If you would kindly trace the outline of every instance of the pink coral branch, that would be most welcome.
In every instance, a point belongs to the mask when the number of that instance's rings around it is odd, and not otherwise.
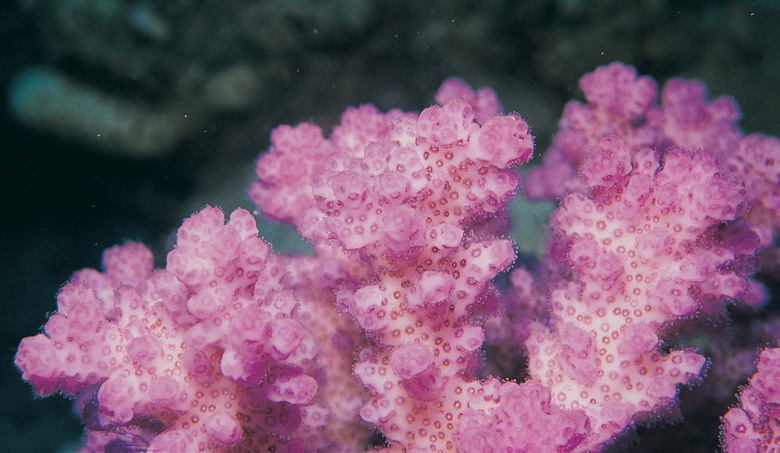
[[[304,419],[305,414],[330,411],[316,396],[322,381],[316,339],[296,318],[298,302],[282,284],[283,268],[266,243],[259,239],[254,219],[246,210],[233,211],[226,225],[221,210],[208,207],[186,220],[177,233],[177,247],[169,253],[167,268],[153,271],[151,253],[140,244],[132,243],[105,251],[103,273],[90,269],[78,272],[58,295],[58,311],[49,319],[42,334],[22,340],[15,362],[41,396],[60,390],[68,395],[90,390],[83,417],[92,419],[86,449],[127,443],[126,433],[136,430],[150,451],[199,451],[219,448],[245,450],[263,448],[298,450],[301,442],[289,436],[294,432],[304,432],[316,419]],[[328,439],[320,433],[319,445],[327,445]]]
[[[516,115],[497,116],[500,107],[491,91],[473,92],[460,81],[450,80],[443,85],[436,97],[445,104],[428,108],[418,116],[393,112],[384,115],[367,106],[347,111],[329,141],[312,141],[312,146],[330,151],[316,156],[322,168],[311,180],[312,191],[298,217],[292,219],[304,236],[321,243],[348,250],[365,263],[375,277],[370,283],[339,291],[338,304],[377,345],[362,350],[354,373],[373,395],[360,411],[361,418],[378,426],[392,445],[404,446],[407,450],[452,449],[458,440],[457,420],[469,409],[496,407],[489,400],[497,397],[498,384],[477,381],[474,374],[475,355],[485,335],[469,313],[490,289],[489,281],[513,262],[514,254],[510,241],[501,239],[481,240],[474,236],[475,228],[504,210],[519,184],[518,175],[505,169],[531,158],[532,142],[526,123]],[[283,184],[272,186],[262,179],[254,187],[269,187],[269,192],[255,192],[255,200],[263,206],[266,197],[282,196],[292,190]],[[265,159],[272,161],[289,159],[287,148],[275,147]],[[315,155],[305,148],[303,154]]]
[[[777,189],[780,182],[780,142],[777,138],[758,135],[744,136],[737,124],[742,115],[734,99],[724,96],[708,102],[706,88],[702,82],[674,78],[665,84],[661,93],[661,104],[656,106],[656,84],[650,77],[637,75],[635,68],[618,62],[599,68],[583,77],[579,83],[588,103],[572,101],[567,104],[552,146],[544,155],[544,164],[529,171],[526,195],[532,199],[547,199],[560,198],[571,192],[587,192],[588,186],[581,178],[582,165],[593,160],[585,157],[599,149],[598,144],[606,137],[617,136],[625,143],[631,156],[649,147],[662,154],[672,148],[681,148],[693,151],[707,151],[716,155],[726,170],[748,187],[746,202],[752,209],[747,215],[755,225],[764,246],[770,245],[780,224],[780,206],[777,202]]]
[[[731,409],[723,416],[722,435],[724,449],[730,453],[769,452],[775,450],[780,447],[780,434],[777,429],[780,424],[780,413],[778,409],[780,405],[780,348],[767,348],[761,352],[755,374],[750,379],[749,384],[742,389],[739,394],[739,406]]]
[[[530,375],[549,388],[557,404],[570,409],[585,409],[594,428],[594,435],[586,440],[589,449],[599,448],[644,414],[655,413],[674,402],[677,384],[688,384],[700,376],[706,359],[689,348],[660,353],[662,332],[672,323],[682,321],[700,312],[721,311],[724,303],[743,296],[748,281],[730,267],[743,254],[754,254],[758,241],[748,250],[731,248],[731,242],[716,239],[723,222],[733,221],[739,216],[745,192],[730,175],[721,172],[712,154],[670,150],[660,162],[655,151],[647,150],[631,157],[625,143],[614,137],[607,137],[582,164],[582,177],[591,188],[591,195],[570,194],[551,218],[552,249],[560,254],[547,257],[558,276],[549,281],[552,328],[532,322],[527,344]],[[749,229],[739,234],[756,237]],[[711,192],[704,195],[699,188],[708,187]]]

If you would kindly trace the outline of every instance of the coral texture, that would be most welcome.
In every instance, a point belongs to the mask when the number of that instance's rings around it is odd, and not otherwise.
[[[746,278],[733,270],[733,263],[756,252],[757,238],[747,250],[719,237],[718,227],[737,218],[743,198],[741,187],[719,169],[713,155],[670,149],[661,163],[653,149],[640,152],[631,160],[626,145],[614,137],[604,139],[583,166],[582,176],[590,187],[589,196],[577,193],[567,196],[551,220],[551,264],[561,277],[549,280],[552,330],[536,322],[529,327],[530,337],[527,342],[530,375],[550,388],[558,404],[571,409],[584,408],[596,432],[588,441],[597,446],[624,430],[636,417],[659,411],[674,402],[676,384],[686,384],[700,376],[706,358],[691,349],[681,349],[660,353],[662,331],[672,323],[682,321],[701,311],[711,313],[722,309],[723,303],[741,297],[747,287]],[[749,229],[734,233],[748,237],[756,235]],[[711,188],[709,193],[698,192],[701,185]]]
[[[773,241],[776,211],[778,140],[767,136],[743,136],[735,125],[738,109],[729,99],[707,103],[701,83],[672,80],[664,90],[662,107],[655,106],[656,83],[618,62],[587,75],[580,81],[589,104],[569,103],[552,149],[527,183],[526,192],[563,197],[550,222],[550,240],[535,269],[516,268],[505,290],[495,277],[513,267],[517,256],[508,232],[508,205],[522,182],[512,167],[531,160],[534,140],[524,119],[505,113],[493,90],[475,90],[456,78],[445,81],[436,95],[437,104],[416,114],[364,105],[346,110],[328,138],[314,123],[278,127],[271,134],[271,149],[259,157],[250,197],[270,217],[293,225],[315,248],[312,255],[291,256],[274,253],[260,237],[252,215],[236,209],[226,221],[221,210],[209,206],[184,221],[164,268],[154,270],[150,251],[133,242],[106,250],[102,270],[79,270],[58,294],[58,308],[39,335],[23,339],[15,362],[40,397],[59,392],[75,397],[87,431],[84,451],[359,451],[370,446],[371,426],[380,432],[385,451],[410,452],[599,451],[635,424],[667,412],[676,405],[678,387],[703,380],[707,357],[695,348],[664,342],[671,330],[694,326],[694,318],[720,317],[730,302],[754,307],[763,294],[751,279],[757,250]],[[777,378],[776,349],[762,354],[758,372],[724,422],[724,446],[740,453],[749,442],[769,446]],[[528,378],[521,382],[509,380],[520,367]],[[499,351],[487,365],[484,350]]]
[[[79,406],[89,433],[84,450],[143,448],[152,451],[201,451],[230,448],[246,451],[268,448],[296,451],[304,444],[322,448],[330,442],[322,428],[331,415],[321,385],[327,385],[314,334],[296,319],[298,302],[291,291],[282,285],[283,263],[269,251],[269,245],[259,238],[254,218],[245,210],[234,211],[225,225],[221,210],[209,206],[186,220],[177,233],[177,245],[169,254],[165,269],[152,270],[152,254],[141,244],[131,243],[106,250],[103,261],[104,273],[90,269],[78,271],[58,295],[58,311],[50,318],[41,334],[23,339],[15,362],[41,397],[60,391],[67,395],[79,394]]]
[[[466,446],[480,435],[475,426],[465,429],[455,421],[476,410],[494,413],[491,417],[508,418],[499,408],[500,394],[516,384],[476,380],[474,371],[484,334],[473,312],[479,312],[493,291],[489,281],[515,260],[510,240],[494,239],[478,232],[491,229],[490,221],[504,212],[519,183],[518,175],[505,169],[532,157],[532,140],[526,124],[518,115],[497,115],[501,107],[492,91],[484,89],[475,92],[458,80],[447,80],[436,96],[441,105],[430,107],[417,116],[394,111],[384,114],[369,105],[347,110],[329,140],[324,138],[318,127],[308,124],[274,131],[272,150],[258,161],[259,181],[252,188],[253,199],[274,217],[293,222],[305,238],[345,250],[371,270],[373,278],[353,288],[341,288],[336,301],[374,343],[360,352],[354,373],[372,394],[360,411],[361,418],[378,426],[388,440],[409,450],[453,450],[459,440]],[[305,191],[296,180],[274,170],[304,160],[308,165],[296,167],[300,177],[311,177],[311,188]]]
[[[742,389],[739,395],[739,406],[729,410],[723,418],[723,439],[724,449],[731,453],[743,453],[776,450],[780,444],[780,435],[778,431],[780,395],[780,348],[767,348],[761,352],[757,366],[759,370],[749,379],[749,384]]]
[[[581,78],[580,85],[588,103],[572,101],[566,105],[553,145],[544,155],[543,165],[530,170],[525,191],[528,197],[535,199],[560,198],[571,192],[583,192],[588,190],[588,183],[583,180],[581,170],[589,154],[595,152],[602,138],[612,135],[619,137],[626,145],[631,155],[650,147],[662,153],[677,147],[693,151],[707,151],[716,155],[723,166],[747,187],[747,201],[752,211],[746,215],[754,224],[761,237],[763,246],[771,244],[776,230],[780,224],[780,207],[777,190],[780,179],[780,140],[758,134],[744,135],[736,125],[742,114],[733,98],[724,96],[708,102],[705,84],[698,81],[672,79],[666,83],[661,94],[661,103],[656,106],[657,86],[651,78],[637,75],[635,68],[617,62],[599,68]]]

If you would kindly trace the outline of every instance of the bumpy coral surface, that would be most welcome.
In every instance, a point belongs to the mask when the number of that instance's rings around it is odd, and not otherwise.
[[[343,288],[338,294],[338,304],[377,345],[362,350],[354,373],[373,395],[360,411],[361,418],[378,426],[391,444],[411,450],[454,450],[459,439],[458,421],[468,410],[486,417],[497,417],[501,386],[497,381],[483,382],[475,380],[476,353],[485,335],[470,313],[487,294],[491,278],[509,266],[515,257],[510,240],[482,238],[478,232],[503,211],[518,186],[519,176],[506,168],[531,158],[532,140],[525,122],[517,115],[498,116],[500,107],[493,92],[483,89],[475,92],[460,81],[448,80],[436,96],[443,105],[430,107],[417,116],[394,111],[384,114],[369,106],[347,110],[329,140],[324,138],[317,127],[307,124],[276,129],[271,152],[260,159],[257,170],[261,180],[252,187],[253,198],[277,218],[291,220],[307,238],[348,251],[372,270],[375,278],[354,288]],[[316,167],[320,171],[311,176],[311,190],[303,190],[289,178],[279,178],[266,164],[279,168],[295,161],[307,155],[307,165],[296,169],[305,178]],[[460,442],[473,443],[473,430],[461,430]]]
[[[750,379],[749,384],[742,389],[739,395],[739,406],[729,410],[723,418],[722,436],[725,450],[731,453],[768,452],[777,450],[780,446],[780,434],[777,429],[780,424],[780,414],[777,409],[780,404],[780,348],[767,348],[761,352],[756,373]]]
[[[557,404],[574,409],[585,409],[595,427],[594,447],[613,437],[644,412],[656,412],[675,401],[675,385],[688,383],[699,376],[706,359],[692,350],[659,351],[664,327],[703,311],[709,313],[722,309],[723,303],[741,297],[747,287],[746,277],[735,270],[735,263],[754,253],[758,243],[756,233],[738,224],[732,225],[732,234],[746,238],[747,242],[725,239],[721,226],[737,218],[744,200],[742,187],[731,177],[719,169],[713,154],[671,149],[660,162],[656,151],[648,149],[631,157],[627,145],[615,136],[604,139],[582,165],[582,178],[590,187],[590,195],[569,194],[551,220],[552,236],[550,263],[562,276],[550,283],[553,331],[539,324],[531,325],[528,346],[531,376],[548,386]],[[709,187],[709,192],[701,192],[698,187]]]
[[[748,187],[747,200],[754,211],[748,214],[760,233],[763,245],[771,244],[776,230],[780,224],[780,207],[776,191],[780,180],[780,141],[775,137],[768,137],[758,134],[744,136],[737,124],[741,116],[738,105],[731,97],[723,96],[708,102],[705,84],[698,81],[672,79],[665,84],[661,93],[660,104],[656,104],[657,89],[654,81],[649,77],[637,75],[635,68],[621,63],[611,63],[583,76],[579,83],[588,103],[572,101],[567,104],[552,146],[544,155],[544,164],[530,171],[525,192],[532,199],[560,198],[573,191],[584,192],[589,188],[579,175],[587,156],[596,150],[600,141],[607,136],[618,136],[627,146],[632,155],[648,147],[663,153],[675,147],[696,151],[706,150],[715,154],[728,171]]]
[[[155,451],[251,450],[273,448],[281,451],[301,449],[301,443],[290,434],[317,430],[315,413],[326,418],[330,409],[314,399],[323,380],[318,362],[318,347],[313,335],[295,318],[298,302],[281,284],[283,270],[277,258],[270,254],[268,244],[259,239],[254,219],[246,210],[236,210],[225,225],[222,211],[208,207],[186,220],[178,232],[176,248],[169,253],[166,269],[152,270],[152,254],[142,245],[133,242],[104,252],[104,272],[88,269],[78,272],[58,295],[58,311],[50,317],[42,334],[22,340],[15,362],[40,396],[59,391],[71,395],[81,392],[80,409],[89,430],[85,451],[116,448],[139,448]],[[319,447],[327,445],[327,439],[318,432]]]
[[[707,359],[697,349],[665,345],[668,329],[687,325],[691,317],[721,315],[727,302],[760,300],[758,287],[747,279],[755,267],[755,250],[772,242],[776,221],[778,140],[767,136],[741,136],[735,104],[727,99],[706,103],[703,85],[675,80],[664,88],[662,106],[655,106],[655,82],[620,63],[587,74],[581,82],[589,104],[568,105],[553,147],[527,184],[528,193],[564,196],[550,223],[550,242],[534,271],[518,267],[509,279],[514,291],[505,295],[495,280],[515,262],[514,242],[506,237],[507,207],[522,181],[512,167],[530,160],[534,141],[523,118],[505,114],[493,90],[473,90],[459,79],[446,80],[435,97],[439,104],[417,113],[383,112],[370,105],[347,109],[328,138],[317,125],[278,126],[272,133],[270,150],[259,158],[250,196],[268,216],[294,225],[313,246],[313,255],[275,255],[259,236],[253,216],[236,209],[226,222],[220,209],[207,207],[183,222],[165,268],[154,270],[150,250],[134,242],[105,251],[103,270],[78,271],[58,295],[58,308],[39,335],[22,340],[15,363],[40,396],[60,392],[73,397],[88,429],[84,451],[360,451],[369,445],[370,427],[378,428],[385,451],[411,452],[598,451],[632,425],[674,406],[678,387],[701,379]],[[724,423],[725,447],[739,452],[772,444],[777,363],[771,349],[762,355],[759,370]],[[495,364],[486,367],[482,350],[487,339],[499,353]],[[486,375],[520,370],[529,378],[520,383]]]

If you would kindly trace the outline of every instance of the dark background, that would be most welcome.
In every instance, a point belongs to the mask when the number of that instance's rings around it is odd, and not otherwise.
[[[457,74],[476,86],[494,86],[507,109],[525,116],[537,137],[537,155],[548,145],[564,101],[580,97],[576,80],[596,66],[620,59],[661,81],[676,75],[707,81],[711,95],[733,94],[744,110],[743,130],[780,135],[780,35],[775,31],[780,20],[780,1],[640,1],[636,2],[608,1],[435,1],[427,3],[411,1],[373,2],[350,29],[328,15],[296,13],[258,17],[258,27],[289,38],[283,43],[230,47],[230,52],[208,47],[208,36],[187,37],[188,21],[175,22],[175,31],[183,34],[174,45],[157,47],[140,39],[129,43],[115,37],[118,32],[94,27],[63,34],[48,2],[0,2],[0,169],[0,387],[0,452],[72,452],[79,443],[81,426],[63,397],[36,399],[12,362],[20,338],[36,333],[54,307],[57,290],[76,269],[99,266],[102,249],[127,240],[139,240],[151,246],[161,266],[179,221],[208,202],[229,209],[239,206],[253,208],[245,194],[257,154],[267,147],[269,131],[277,124],[313,120],[328,127],[345,107],[369,101],[384,109],[397,107],[416,111],[432,103],[434,90],[445,77]],[[63,138],[17,122],[6,107],[9,85],[22,68],[42,63],[110,94],[150,104],[166,96],[173,73],[193,60],[217,64],[219,59],[247,59],[272,73],[257,104],[240,112],[211,114],[202,127],[166,154],[144,158],[100,149],[75,138]],[[130,61],[141,52],[166,63],[157,75],[131,81],[103,60],[90,58],[86,42]],[[244,1],[200,2],[170,1],[182,7],[181,17],[194,17],[197,8],[206,16],[241,14]],[[692,451],[712,451],[716,446],[714,419],[700,421],[711,425]],[[227,27],[215,19],[213,36]],[[293,2],[305,11],[317,2]],[[211,2],[222,6],[210,12]],[[38,5],[22,9],[21,3]]]

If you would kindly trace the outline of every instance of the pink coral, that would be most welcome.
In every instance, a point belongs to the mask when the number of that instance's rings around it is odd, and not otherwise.
[[[566,106],[551,148],[545,152],[543,164],[530,170],[525,194],[532,199],[550,199],[560,197],[572,191],[586,191],[586,185],[576,177],[577,171],[584,158],[595,149],[604,136],[618,136],[632,151],[654,145],[658,142],[657,131],[645,124],[645,117],[651,110],[657,94],[656,83],[648,77],[637,76],[636,68],[617,62],[600,68],[582,77],[579,84],[589,103],[585,104],[571,100]]]
[[[729,410],[723,418],[722,434],[724,449],[730,453],[769,452],[780,448],[780,435],[778,428],[780,421],[780,413],[778,409],[780,405],[780,348],[767,348],[761,352],[758,363],[756,372],[750,379],[749,384],[740,391],[739,398],[739,406]]]
[[[552,146],[544,155],[544,164],[529,170],[526,194],[530,199],[548,199],[559,198],[570,192],[586,192],[593,181],[583,181],[582,177],[593,172],[584,170],[583,165],[596,165],[599,160],[585,158],[595,152],[603,152],[602,140],[617,136],[625,143],[631,156],[649,147],[662,154],[673,148],[712,152],[723,163],[724,169],[730,172],[748,188],[746,202],[752,207],[747,216],[756,226],[764,246],[770,245],[780,224],[780,208],[776,191],[779,183],[780,142],[774,137],[755,135],[744,136],[736,124],[742,116],[733,98],[723,96],[708,102],[706,88],[702,82],[679,79],[671,79],[663,86],[660,105],[656,105],[656,87],[653,79],[637,75],[635,68],[621,63],[611,63],[583,76],[579,83],[588,103],[573,101],[567,104]]]
[[[253,449],[270,447],[295,450],[300,444],[289,435],[302,429],[302,413],[314,405],[319,383],[318,348],[311,333],[295,318],[298,302],[281,284],[282,266],[259,237],[254,220],[246,210],[234,211],[226,225],[221,210],[209,207],[187,219],[177,233],[177,247],[169,253],[167,268],[153,271],[151,253],[140,244],[132,243],[105,251],[103,274],[91,269],[78,272],[58,295],[58,310],[47,322],[44,333],[22,340],[16,362],[25,377],[41,396],[60,390],[67,394],[94,390],[83,411],[85,418],[94,416],[88,442],[111,443],[118,445],[143,439],[149,451],[200,451],[221,448]],[[144,434],[132,437],[134,428]]]
[[[550,265],[562,276],[547,283],[551,287],[552,330],[538,323],[532,324],[527,342],[530,376],[548,386],[557,404],[570,409],[584,409],[590,418],[595,433],[586,443],[593,449],[626,428],[637,415],[673,404],[676,385],[688,383],[699,376],[706,359],[692,350],[673,350],[663,355],[659,350],[664,327],[702,311],[711,312],[721,308],[724,302],[742,297],[748,286],[744,275],[728,269],[743,255],[753,255],[759,242],[752,239],[750,248],[732,247],[735,242],[713,239],[724,222],[737,220],[744,200],[744,191],[735,178],[719,169],[713,154],[671,150],[659,161],[656,152],[648,149],[631,156],[626,144],[614,136],[607,136],[584,161],[581,168],[583,179],[590,187],[590,195],[570,194],[551,218],[553,249],[564,255],[551,257]],[[756,237],[749,228],[738,234]],[[624,415],[615,419],[616,410]]]
[[[751,211],[746,215],[756,228],[760,236],[762,245],[766,246],[772,244],[775,237],[777,228],[780,224],[780,139],[759,134],[751,134],[740,139],[734,148],[725,151],[721,154],[721,158],[729,171],[744,181],[751,206]]]
[[[424,109],[418,117],[395,113],[386,114],[384,124],[374,109],[351,110],[333,132],[329,155],[323,156],[322,170],[311,179],[312,208],[293,220],[303,235],[317,242],[355,252],[376,277],[374,282],[339,291],[338,304],[378,345],[362,351],[354,373],[373,395],[360,411],[362,418],[380,427],[387,440],[410,449],[452,449],[459,437],[454,421],[469,407],[483,407],[470,402],[473,394],[486,391],[474,375],[473,364],[484,337],[481,327],[469,321],[469,312],[489,288],[489,280],[510,265],[515,256],[509,241],[500,239],[479,240],[469,236],[474,229],[505,209],[518,186],[519,176],[505,169],[531,158],[532,140],[525,122],[517,115],[497,116],[499,105],[491,100],[488,91],[473,93],[462,82],[448,81],[437,95],[445,104]],[[374,125],[372,141],[349,131],[357,115],[365,115],[364,121]],[[269,159],[285,159],[285,148],[273,148]],[[274,197],[277,192],[255,193],[255,200],[263,206],[263,196]],[[415,428],[421,425],[432,426],[430,433]],[[280,185],[275,188],[281,194],[288,190]]]
[[[58,308],[39,335],[23,339],[15,363],[41,397],[58,391],[74,396],[88,431],[84,451],[131,449],[153,451],[359,451],[367,446],[371,424],[383,434],[388,451],[598,451],[633,423],[674,404],[678,386],[700,379],[706,359],[694,349],[663,347],[667,330],[696,316],[721,313],[726,302],[741,299],[758,300],[757,286],[748,280],[756,249],[771,242],[776,224],[777,139],[740,135],[736,106],[726,98],[708,103],[702,85],[674,80],[663,90],[663,106],[655,106],[656,83],[618,62],[583,77],[581,84],[588,103],[569,103],[545,165],[531,174],[526,192],[564,197],[552,220],[549,248],[535,272],[521,267],[512,273],[513,294],[503,295],[493,280],[515,262],[514,242],[504,236],[508,205],[521,183],[512,167],[530,160],[534,141],[524,120],[516,114],[503,115],[495,92],[449,78],[435,95],[439,103],[418,113],[382,112],[369,104],[346,110],[329,138],[313,123],[277,127],[271,134],[271,150],[259,157],[250,196],[269,217],[292,224],[314,247],[314,255],[276,255],[260,237],[253,217],[245,210],[235,210],[226,221],[220,209],[207,207],[184,221],[164,268],[154,270],[150,250],[134,242],[105,251],[103,270],[79,270],[58,295]],[[774,402],[776,359],[767,351],[738,408],[726,416],[726,445],[766,441],[768,413]],[[528,362],[522,384],[489,376],[483,371],[521,373],[523,348]],[[500,350],[496,366],[486,368],[482,350],[487,341]],[[750,434],[740,441],[733,432]]]
[[[549,389],[536,382],[531,381],[519,385],[512,382],[501,384],[497,389],[499,404],[487,410],[472,409],[463,414],[459,423],[460,451],[502,452],[507,451],[537,451],[564,452],[581,451],[583,443],[591,433],[590,421],[582,410],[565,410],[552,402]]]

